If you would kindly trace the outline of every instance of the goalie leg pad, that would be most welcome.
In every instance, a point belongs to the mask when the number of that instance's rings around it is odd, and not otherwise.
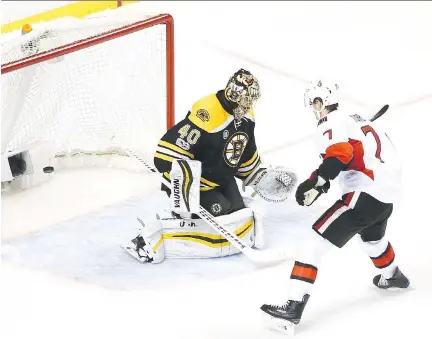
[[[162,219],[163,234],[165,253],[166,258],[208,258],[228,256],[239,252],[232,244],[218,233],[205,222],[200,219],[191,219],[187,220],[179,219]],[[222,223],[250,246],[254,246],[255,240],[253,211],[249,208],[245,208],[224,216],[216,217],[216,219]]]
[[[179,214],[184,213],[193,213],[198,212],[200,204],[200,190],[201,168],[201,162],[194,160],[185,160],[175,159],[172,163],[172,168],[170,172],[171,186],[171,208],[174,212]]]
[[[163,219],[146,221],[138,220],[142,226],[139,235],[128,243],[122,246],[123,249],[138,261],[143,262],[160,263],[166,258],[211,258],[228,256],[239,253],[239,250],[201,219],[188,219],[167,218]],[[255,244],[255,228],[254,213],[251,208],[245,208],[230,214],[215,218],[222,223],[244,241],[247,245],[252,246]]]

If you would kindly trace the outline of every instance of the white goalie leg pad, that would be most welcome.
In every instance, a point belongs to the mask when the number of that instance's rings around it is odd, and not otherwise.
[[[201,219],[161,219],[165,252],[166,258],[207,258],[228,256],[240,252],[232,244]],[[245,208],[230,214],[215,218],[222,223],[244,241],[247,245],[253,246],[255,242],[255,238],[253,210],[249,208]]]
[[[243,199],[245,206],[253,210],[254,226],[254,232],[255,236],[254,247],[258,249],[263,249],[265,246],[265,236],[264,223],[265,207],[262,201],[259,201],[255,199],[247,197],[244,197]]]
[[[171,186],[171,208],[174,212],[179,214],[186,213],[193,213],[198,212],[200,204],[200,190],[201,168],[201,161],[189,160],[175,159],[172,163],[172,168],[170,172]]]
[[[162,225],[161,221],[158,219],[144,221],[139,218],[137,218],[141,226],[138,236],[130,241],[130,242],[122,246],[123,249],[140,262],[150,262],[154,264],[157,264],[163,261],[165,257],[165,251],[163,238]]]

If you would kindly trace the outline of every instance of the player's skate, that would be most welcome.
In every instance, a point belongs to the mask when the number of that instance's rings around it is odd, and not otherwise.
[[[265,304],[261,306],[261,310],[265,313],[264,318],[267,326],[271,328],[282,332],[286,334],[294,334],[294,328],[299,324],[304,309],[309,298],[309,294],[305,294],[302,301],[298,301],[288,300],[285,304],[281,305],[271,305]]]
[[[164,249],[162,236],[159,219],[152,222],[148,222],[146,225],[141,219],[137,218],[142,227],[138,236],[133,239],[128,243],[121,246],[124,250],[137,260],[144,263],[152,263],[154,264],[162,262],[164,259]]]
[[[384,276],[380,275],[375,276],[373,280],[374,285],[375,285],[379,288],[383,289],[394,288],[406,288],[409,286],[410,282],[408,278],[400,271],[398,267],[396,267],[392,277],[388,279],[384,278]]]

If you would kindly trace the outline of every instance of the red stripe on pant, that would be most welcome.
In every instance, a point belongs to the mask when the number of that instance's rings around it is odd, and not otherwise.
[[[312,265],[306,264],[296,261],[292,270],[291,277],[289,278],[304,281],[312,284],[315,282],[317,275],[317,271],[318,271],[316,267]]]
[[[395,258],[395,254],[393,249],[390,243],[389,243],[386,249],[380,256],[376,257],[371,257],[372,262],[373,262],[376,267],[381,269],[387,267],[391,264],[392,264]]]
[[[344,204],[340,202],[336,202],[331,208],[324,213],[324,215],[319,218],[314,225],[313,228],[316,231],[318,231],[333,214],[338,210],[344,206],[346,206]]]
[[[348,207],[351,202],[354,195],[354,192],[350,192],[350,194],[349,192],[344,200],[344,204]]]

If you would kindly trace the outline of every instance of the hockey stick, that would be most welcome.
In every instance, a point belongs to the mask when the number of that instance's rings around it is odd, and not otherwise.
[[[370,120],[370,121],[374,121],[381,117],[382,115],[386,113],[386,112],[389,108],[389,105],[387,104],[383,106]]]
[[[223,224],[216,220],[214,216],[201,206],[200,206],[197,215],[203,219],[208,224],[231,243],[235,247],[251,260],[256,263],[266,264],[275,263],[284,260],[293,259],[293,253],[286,250],[278,249],[270,250],[255,250],[246,244],[236,235],[226,228]],[[136,153],[131,150],[126,148],[121,149],[129,156],[139,161],[152,175],[157,176],[162,183],[168,187],[170,187],[170,182],[163,177],[157,170],[157,169]]]

